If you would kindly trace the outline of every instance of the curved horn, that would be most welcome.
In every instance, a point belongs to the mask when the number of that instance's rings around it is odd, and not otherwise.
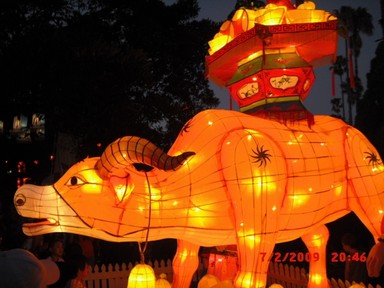
[[[185,152],[177,156],[170,156],[168,155],[155,145],[149,141],[143,138],[132,136],[126,136],[118,139],[109,145],[107,147],[101,156],[99,161],[97,162],[96,167],[103,178],[112,173],[121,174],[126,174],[124,171],[127,166],[136,163],[152,166],[166,171],[169,170],[177,170],[187,158],[195,154],[194,152]],[[115,172],[122,171],[119,173]]]

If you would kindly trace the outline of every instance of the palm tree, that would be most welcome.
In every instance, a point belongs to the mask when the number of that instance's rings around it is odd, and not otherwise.
[[[379,21],[380,26],[381,24],[382,32],[382,36],[381,40],[383,40],[384,38],[384,0],[381,0],[380,3],[381,15],[381,19]]]
[[[359,77],[358,60],[363,44],[361,37],[361,34],[372,35],[374,27],[372,23],[372,15],[364,8],[359,7],[355,9],[348,6],[343,6],[338,10],[334,11],[339,20],[339,33],[345,40],[345,49],[346,47],[345,55],[348,60],[348,68],[346,72],[350,84],[347,90],[348,96],[349,115],[348,120],[349,124],[353,124],[352,115],[352,107],[360,97],[362,93],[362,86]]]
[[[347,91],[347,83],[344,78],[344,75],[347,71],[347,60],[344,56],[338,55],[335,62],[331,68],[332,69],[334,74],[338,76],[339,76],[339,80],[341,84],[341,98],[335,98],[331,100],[332,106],[332,110],[338,114],[337,116],[341,117],[344,121],[345,119],[345,95]]]

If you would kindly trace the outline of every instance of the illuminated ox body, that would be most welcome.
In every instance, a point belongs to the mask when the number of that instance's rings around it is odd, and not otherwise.
[[[50,221],[23,225],[23,232],[29,236],[55,232],[69,232],[117,242],[154,240],[169,238],[178,239],[178,248],[173,262],[174,276],[172,285],[176,288],[189,287],[194,272],[198,264],[198,250],[200,246],[209,246],[237,244],[239,260],[239,270],[234,283],[234,287],[265,287],[268,261],[276,243],[285,242],[301,237],[312,255],[319,255],[316,260],[311,261],[309,287],[327,287],[325,250],[329,232],[324,225],[353,211],[376,238],[381,232],[384,184],[383,165],[376,150],[360,132],[337,119],[326,116],[315,116],[315,125],[309,127],[305,121],[283,124],[233,111],[208,110],[198,114],[186,124],[168,153],[164,153],[153,144],[144,139],[135,137],[123,137],[108,146],[101,157],[85,159],[72,167],[52,186],[23,185],[15,194],[15,205],[20,215],[35,218],[45,218]]]

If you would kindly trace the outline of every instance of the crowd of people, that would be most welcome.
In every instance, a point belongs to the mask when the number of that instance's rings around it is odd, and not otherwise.
[[[49,256],[43,259],[43,260],[52,262],[56,264],[59,270],[59,275],[58,280],[47,286],[50,288],[85,288],[84,280],[88,273],[91,268],[91,266],[87,258],[84,254],[81,245],[77,243],[72,243],[70,247],[69,245],[67,250],[65,252],[65,246],[63,240],[59,238],[55,238],[49,243],[48,250]]]
[[[31,245],[31,247],[18,248],[2,251],[0,255],[1,259],[0,264],[0,278],[8,280],[2,283],[2,288],[32,288],[86,288],[84,280],[92,268],[93,254],[89,257],[85,256],[83,248],[79,241],[73,242],[66,246],[65,241],[62,237],[52,237],[47,243],[45,240],[39,250],[33,250]],[[41,240],[37,238],[33,240]]]
[[[95,253],[97,249],[94,244],[96,239],[84,236],[71,234],[62,234],[58,233],[34,237],[25,242],[24,247],[4,251],[0,251],[0,278],[5,280],[1,284],[3,288],[28,288],[32,287],[41,288],[85,288],[84,280],[92,268],[96,261]],[[384,235],[380,236],[375,243],[367,253],[360,249],[355,234],[347,233],[342,236],[341,241],[342,247],[350,261],[345,261],[345,272],[344,279],[352,283],[361,283],[384,287]]]

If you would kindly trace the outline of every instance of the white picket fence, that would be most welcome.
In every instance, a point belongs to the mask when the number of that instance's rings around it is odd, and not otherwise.
[[[85,280],[87,288],[127,288],[128,277],[131,270],[137,263],[131,263],[125,264],[124,262],[122,265],[116,264],[101,265],[100,267],[97,265],[94,266],[92,272],[88,274],[87,278]],[[171,282],[173,277],[172,264],[171,260],[166,261],[162,260],[160,261],[148,262],[147,264],[151,266],[154,270],[158,279],[160,274],[165,273],[167,276],[167,280]]]
[[[129,273],[136,263],[121,264],[123,265],[114,264],[102,265],[101,266],[95,265],[92,272],[87,275],[86,282],[86,288],[126,288],[128,280]],[[275,262],[270,265],[268,272],[268,286],[274,283],[279,284],[286,288],[306,288],[308,283],[308,274],[305,269],[286,264],[278,263]],[[147,262],[154,270],[157,278],[163,273],[167,274],[167,279],[170,283],[173,277],[172,266],[172,260],[162,261]],[[330,278],[329,282],[330,288],[347,288],[354,284],[347,281],[337,280]],[[192,280],[196,283],[201,277],[202,263]],[[369,284],[367,288],[383,288],[378,285],[375,287]]]

